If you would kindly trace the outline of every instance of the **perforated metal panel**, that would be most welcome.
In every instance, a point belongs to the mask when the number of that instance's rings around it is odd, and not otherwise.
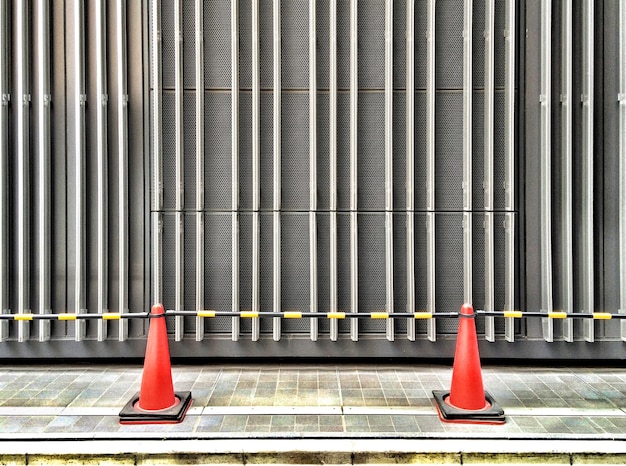
[[[484,2],[475,2],[473,29],[473,110],[469,117],[463,113],[463,0],[437,1],[435,13],[435,121],[428,121],[426,92],[427,2],[415,2],[415,87],[414,128],[406,128],[406,2],[394,2],[391,23],[387,24],[385,0],[357,1],[357,112],[351,115],[350,2],[337,2],[337,58],[330,57],[331,1],[316,2],[314,57],[310,57],[309,3],[304,0],[280,2],[281,126],[274,128],[273,50],[273,1],[261,0],[257,19],[250,1],[238,2],[238,21],[231,22],[231,3],[204,2],[204,47],[205,113],[204,117],[205,251],[194,251],[196,176],[194,82],[195,57],[186,53],[194,48],[195,39],[184,46],[183,68],[186,88],[183,108],[185,187],[185,257],[177,258],[172,235],[177,234],[166,212],[163,234],[165,257],[163,274],[165,307],[174,307],[174,281],[169,278],[177,260],[183,260],[185,271],[185,305],[194,306],[194,254],[204,254],[205,308],[231,310],[233,242],[238,241],[240,310],[254,309],[254,234],[258,234],[259,302],[261,311],[275,310],[274,296],[278,285],[281,310],[308,312],[313,292],[317,295],[318,311],[330,311],[332,289],[336,289],[338,310],[351,313],[351,244],[350,193],[356,186],[356,230],[358,310],[364,312],[386,310],[388,293],[392,293],[395,312],[427,310],[429,280],[435,279],[435,309],[455,311],[464,297],[463,158],[472,158],[473,239],[472,247],[473,295],[477,305],[483,305],[485,281],[483,210],[483,132]],[[169,93],[174,77],[173,43],[172,4],[163,5],[164,63],[163,177],[165,210],[175,209],[174,95]],[[494,176],[495,209],[505,210],[504,188],[506,156],[503,141],[505,103],[503,98],[504,70],[504,7],[496,10],[495,58],[496,62]],[[415,309],[407,309],[407,131],[414,134],[415,185],[414,198]],[[434,179],[435,211],[434,277],[429,279],[427,269],[427,172],[429,156],[426,138],[429,125],[435,125]],[[392,95],[392,153],[386,155],[386,70],[385,27],[393,27]],[[233,236],[231,222],[233,110],[238,117],[238,149],[239,232]],[[238,27],[239,107],[232,110],[231,64],[233,23]],[[318,319],[319,338],[334,338],[334,332],[355,338],[353,323],[342,320],[334,331],[325,319]],[[389,339],[386,321],[359,321],[357,334]],[[308,320],[282,321],[282,337],[298,334],[307,339],[312,323]],[[393,222],[385,223],[386,162],[392,162]],[[205,323],[205,334],[231,334],[231,320],[224,318]],[[498,306],[503,306],[506,274],[501,260],[494,272]],[[356,117],[357,177],[351,181],[351,119]],[[311,187],[310,125],[316,125],[316,185]],[[315,121],[311,121],[309,88],[311,59],[316,65]],[[495,246],[502,256],[506,243],[502,214],[496,214]],[[255,323],[244,319],[232,338],[255,339]],[[258,39],[260,87],[255,91],[252,80],[252,51]],[[183,7],[183,40],[193,33],[194,13],[189,6]],[[311,191],[316,193],[316,246],[310,244]],[[472,118],[472,154],[464,154],[464,118]],[[443,320],[436,323],[438,335],[455,334],[455,321]],[[336,167],[331,167],[331,127],[336,118]],[[260,335],[273,334],[275,324],[268,318],[259,321]],[[274,134],[280,135],[280,173],[275,173]],[[335,114],[329,84],[331,72],[335,73],[338,87]],[[276,232],[273,218],[279,181],[280,232]],[[400,338],[408,331],[406,320],[397,321],[393,334]],[[312,256],[317,270],[317,289],[310,289]],[[258,233],[253,228],[256,218],[252,211],[257,193],[259,201]],[[259,120],[253,119],[253,101],[259,98]],[[253,152],[255,124],[259,135],[258,155]],[[426,337],[427,325],[417,322],[417,334]],[[274,264],[280,264],[280,284],[274,281]],[[185,336],[194,334],[193,322],[185,323]],[[387,270],[392,270],[393,288],[390,292]],[[253,171],[255,157],[259,157],[259,174]],[[253,37],[254,21],[259,23],[258,37]],[[336,269],[336,284],[332,284],[331,269]],[[331,60],[337,60],[336,71],[331,71]],[[392,257],[385,245],[392,240]],[[336,173],[336,185],[332,184],[331,172]],[[337,244],[336,254],[331,247],[335,237]]]
[[[156,300],[170,309],[231,311],[454,312],[467,299],[477,308],[625,312],[626,252],[624,133],[625,58],[626,24],[620,2],[582,2],[503,0],[319,0],[312,18],[309,0],[147,0],[140,2],[118,2],[100,11],[101,2],[55,2],[53,15],[40,2],[27,9],[0,7],[0,96],[0,311],[6,314],[144,312]],[[417,320],[332,319],[318,319],[168,318],[174,356],[200,357],[450,357],[453,351],[456,319]],[[477,323],[485,357],[536,358],[622,358],[626,326],[589,319],[582,323],[478,318]],[[127,357],[143,355],[146,321],[18,322],[0,321],[0,343],[5,357]],[[42,50],[55,59],[41,62]]]

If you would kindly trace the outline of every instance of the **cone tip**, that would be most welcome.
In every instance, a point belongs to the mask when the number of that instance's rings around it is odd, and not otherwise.
[[[462,315],[466,315],[470,316],[474,315],[474,310],[472,305],[468,303],[465,303],[461,308],[460,312]]]
[[[157,305],[153,305],[151,309],[151,314],[154,315],[161,315],[165,313],[165,312],[163,304],[155,304]]]

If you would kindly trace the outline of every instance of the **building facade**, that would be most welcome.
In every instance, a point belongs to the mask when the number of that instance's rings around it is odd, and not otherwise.
[[[626,311],[626,1],[516,0],[164,0],[118,1],[2,0],[0,11],[0,301],[0,358],[119,358],[142,356],[148,320],[142,317],[155,302],[180,313],[167,318],[174,356],[265,358],[436,358],[452,356],[460,306],[466,301],[482,312],[476,318],[483,357],[519,359],[623,359],[626,326],[618,316]]]

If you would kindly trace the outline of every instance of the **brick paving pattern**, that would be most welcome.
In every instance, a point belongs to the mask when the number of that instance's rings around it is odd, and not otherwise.
[[[626,371],[618,368],[551,368],[495,366],[483,368],[484,385],[505,410],[507,421],[503,426],[449,424],[441,422],[437,416],[431,391],[450,388],[451,369],[445,366],[286,365],[174,365],[173,372],[175,390],[192,390],[193,405],[183,423],[175,425],[120,425],[116,416],[124,404],[139,390],[143,368],[136,366],[0,366],[0,437],[8,438],[17,434],[32,438],[73,436],[77,438],[127,438],[139,433],[156,436],[195,438],[300,438],[339,437],[448,438],[457,436],[489,438],[626,439]]]

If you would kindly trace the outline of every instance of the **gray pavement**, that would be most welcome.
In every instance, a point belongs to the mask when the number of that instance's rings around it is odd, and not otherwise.
[[[428,438],[428,443],[448,441],[450,451],[471,450],[481,441],[486,452],[501,442],[548,440],[554,442],[550,450],[582,448],[583,442],[590,446],[583,451],[598,449],[599,442],[610,442],[613,451],[626,453],[626,373],[626,369],[606,367],[579,368],[488,366],[483,368],[484,385],[505,411],[507,422],[503,425],[467,425],[443,423],[438,418],[431,391],[450,388],[452,368],[446,365],[324,364],[313,365],[269,364],[234,365],[230,364],[173,365],[174,389],[192,391],[194,401],[184,421],[173,425],[119,425],[118,418],[119,409],[139,390],[142,372],[141,365],[81,365],[0,366],[0,447],[17,449],[44,440],[50,445],[69,440],[131,442],[127,448],[132,450],[133,443],[167,439],[171,441],[239,441],[236,447],[242,450],[258,441],[325,440],[361,442],[361,449],[374,448],[375,441],[413,441]]]

